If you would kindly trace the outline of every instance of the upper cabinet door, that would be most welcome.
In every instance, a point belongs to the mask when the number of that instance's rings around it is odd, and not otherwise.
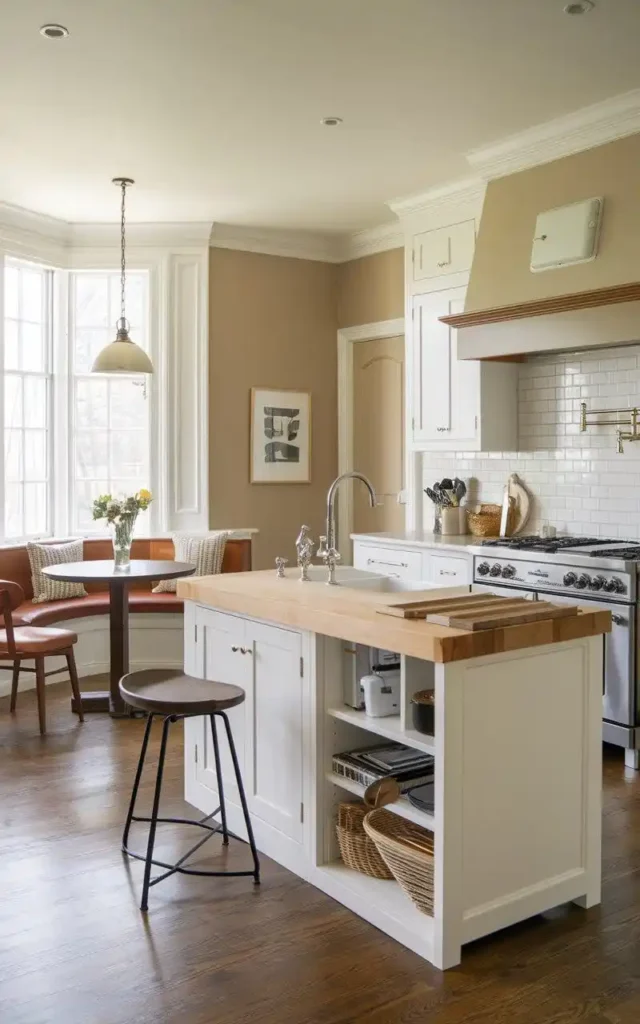
[[[251,815],[269,824],[296,842],[302,842],[303,760],[303,680],[301,676],[302,639],[300,633],[247,620],[247,641],[252,653],[252,680],[247,692],[247,728],[245,789]]]
[[[477,364],[457,362],[456,332],[440,321],[440,317],[463,310],[465,288],[459,288],[415,297],[412,322],[414,391],[413,400],[413,441],[434,441],[443,446],[447,441],[472,440],[475,434],[478,409],[477,381],[478,371]]]
[[[475,246],[475,220],[467,220],[456,224],[419,233],[413,236],[413,280],[418,281],[463,272],[470,270]]]

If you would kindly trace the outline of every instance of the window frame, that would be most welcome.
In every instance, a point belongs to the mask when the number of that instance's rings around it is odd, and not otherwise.
[[[0,405],[0,424],[2,432],[2,443],[0,447],[0,482],[2,497],[0,512],[0,537],[2,543],[16,544],[52,536],[55,522],[54,501],[54,398],[55,376],[54,337],[54,270],[44,264],[18,256],[6,254],[2,264],[2,337],[3,341],[0,362],[2,378]],[[6,530],[6,491],[7,481],[5,475],[5,382],[7,375],[20,377],[24,402],[24,382],[27,378],[44,379],[47,399],[47,412],[45,424],[47,477],[46,482],[46,528],[44,532],[26,533],[8,536]],[[40,371],[9,368],[5,367],[5,327],[7,319],[16,319],[16,323],[27,322],[20,315],[20,289],[18,295],[18,316],[14,318],[5,316],[5,271],[7,267],[41,272],[43,276],[42,313],[43,343],[45,369]],[[24,409],[23,404],[21,433],[22,437],[22,457],[24,461],[25,438]],[[22,525],[25,526],[24,507],[24,492],[25,482],[23,473],[20,482],[23,490]]]
[[[75,519],[76,510],[75,493],[76,484],[75,465],[77,428],[75,420],[76,408],[76,386],[78,380],[91,379],[90,371],[74,372],[73,343],[76,327],[74,316],[75,308],[75,286],[79,275],[90,274],[119,276],[120,269],[112,264],[98,267],[92,266],[74,267],[65,272],[67,309],[66,317],[67,333],[66,355],[67,365],[66,417],[66,450],[67,462],[65,474],[68,498],[66,516],[67,531],[69,535],[88,537],[105,537],[105,523],[97,523],[93,529],[80,526]],[[147,487],[154,495],[154,500],[149,507],[147,523],[149,533],[155,534],[158,520],[154,504],[159,489],[154,482],[154,454],[155,392],[148,381],[140,380],[136,385],[145,387],[147,407],[147,418],[149,479],[139,483],[139,487]],[[152,335],[151,321],[153,305],[151,269],[147,266],[129,265],[128,269],[133,273],[144,273],[147,277],[146,314],[145,330],[148,352]],[[100,374],[108,379],[129,379],[133,382],[144,375]],[[115,320],[112,330],[115,336]]]

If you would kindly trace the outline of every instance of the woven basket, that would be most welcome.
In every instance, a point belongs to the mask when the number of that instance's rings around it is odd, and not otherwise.
[[[367,810],[364,804],[352,803],[343,803],[339,805],[336,833],[341,856],[346,866],[371,877],[389,880],[393,878],[393,874],[380,855],[373,840],[368,837],[364,830],[363,823]]]
[[[487,504],[481,504],[479,512],[467,511],[467,523],[470,534],[482,537],[499,537],[502,509],[501,505]],[[509,511],[507,529],[507,534],[511,534],[516,518],[515,507],[511,507]]]
[[[376,809],[368,813],[364,820],[364,828],[398,883],[419,909],[426,914],[433,917],[434,907],[434,858],[433,835],[419,826],[384,809]]]

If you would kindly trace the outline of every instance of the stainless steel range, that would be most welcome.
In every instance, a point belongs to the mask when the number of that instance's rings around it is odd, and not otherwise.
[[[638,648],[638,575],[640,568],[640,543],[577,537],[542,538],[517,537],[486,541],[472,548],[474,588],[501,594],[518,592],[533,600],[551,598],[557,603],[578,603],[606,609],[612,612],[612,632],[605,637],[603,696],[603,740],[625,747],[625,764],[636,769],[640,768],[640,660]]]

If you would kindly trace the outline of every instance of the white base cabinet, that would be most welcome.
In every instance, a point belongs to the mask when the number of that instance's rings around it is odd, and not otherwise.
[[[266,832],[272,833],[277,847],[289,848],[289,866],[296,865],[303,836],[304,802],[302,761],[305,736],[302,637],[299,632],[189,604],[185,629],[190,640],[186,670],[200,677],[239,686],[246,692],[245,702],[227,711],[242,772],[247,802],[256,833],[264,841]],[[208,814],[219,803],[210,721],[204,717],[186,722],[187,764],[187,799],[199,807],[204,799]],[[217,728],[220,747],[223,783],[232,829],[245,836],[239,796],[223,724],[219,719]]]
[[[429,549],[424,547],[404,548],[394,545],[377,544],[370,541],[360,541],[356,538],[353,543],[354,555],[353,559],[355,567],[411,583],[422,583],[425,588],[438,587],[466,586],[471,584],[471,556],[462,551],[456,552]]]
[[[244,686],[248,699],[231,714],[258,849],[304,878],[442,970],[459,964],[464,944],[571,900],[586,908],[600,902],[601,756],[601,637],[437,665],[402,655],[401,669],[401,711],[397,717],[375,719],[342,704],[343,639],[305,633],[186,603],[186,670]],[[338,803],[363,797],[363,786],[332,773],[332,757],[335,753],[393,739],[434,755],[434,813],[422,812],[403,797],[389,809],[423,826],[434,835],[434,916],[419,911],[394,880],[375,880],[350,869],[340,860],[335,831]],[[185,724],[185,798],[204,813],[212,813],[218,805],[208,720],[192,719]],[[435,731],[432,737],[413,731],[409,715],[411,696],[425,687],[435,689]],[[240,834],[240,812],[226,763],[224,773],[230,829]],[[232,844],[229,856],[243,862],[245,854]]]

